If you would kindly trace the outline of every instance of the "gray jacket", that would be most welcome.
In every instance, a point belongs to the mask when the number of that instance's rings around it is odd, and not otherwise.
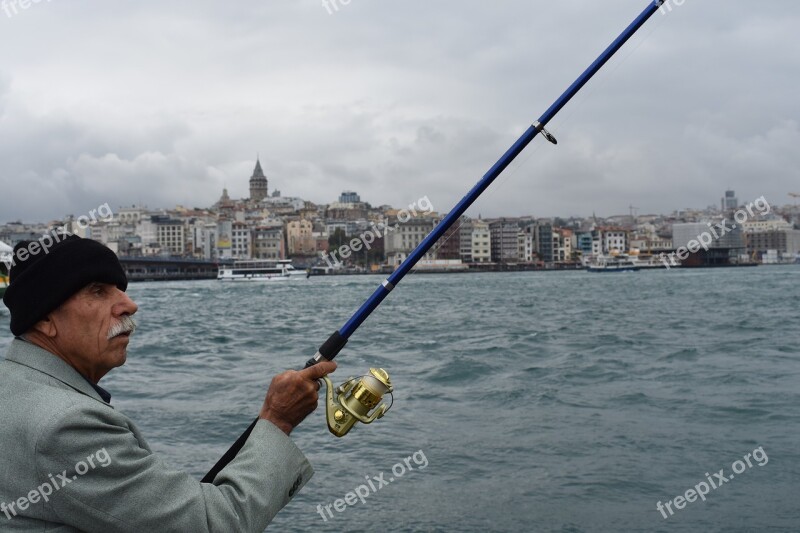
[[[261,419],[237,457],[218,475],[214,485],[201,483],[186,473],[171,468],[154,455],[133,422],[103,401],[95,389],[64,360],[23,340],[14,339],[5,361],[0,362],[0,531],[75,532],[261,532],[314,473],[309,463],[290,439],[274,425]]]

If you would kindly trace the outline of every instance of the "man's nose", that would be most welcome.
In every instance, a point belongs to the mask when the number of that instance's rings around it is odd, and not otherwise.
[[[114,311],[115,316],[130,315],[135,314],[138,310],[138,305],[124,292],[118,289],[117,289],[120,300],[115,306]]]

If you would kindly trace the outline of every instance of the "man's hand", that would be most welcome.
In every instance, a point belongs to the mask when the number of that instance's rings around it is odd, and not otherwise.
[[[268,390],[259,418],[267,420],[274,424],[288,435],[298,425],[317,407],[319,386],[317,379],[335,371],[337,366],[335,362],[322,362],[300,371],[287,371],[274,377]]]

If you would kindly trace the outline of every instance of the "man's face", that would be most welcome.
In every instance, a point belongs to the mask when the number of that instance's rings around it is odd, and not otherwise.
[[[70,298],[50,315],[56,334],[52,339],[60,356],[91,381],[95,383],[110,370],[124,364],[130,332],[124,332],[109,339],[109,335],[114,327],[119,325],[124,318],[136,313],[138,307],[125,293],[112,284],[100,283],[91,283]]]

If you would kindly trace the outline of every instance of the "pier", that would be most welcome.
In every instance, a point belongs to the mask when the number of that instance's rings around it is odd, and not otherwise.
[[[219,267],[218,263],[204,260],[173,257],[164,258],[160,257],[124,257],[119,258],[130,282],[143,281],[162,281],[193,280],[216,279]]]

